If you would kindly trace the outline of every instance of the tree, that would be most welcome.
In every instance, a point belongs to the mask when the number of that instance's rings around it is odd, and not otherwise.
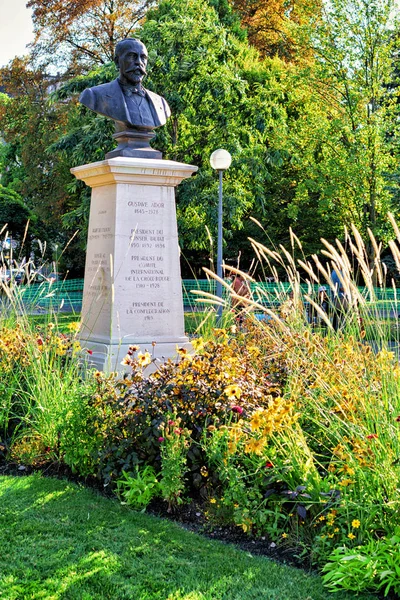
[[[52,242],[63,245],[68,237],[68,233],[61,230],[60,223],[61,215],[64,211],[68,195],[64,185],[65,181],[61,175],[63,166],[48,149],[54,141],[64,133],[67,116],[70,107],[66,104],[49,104],[47,89],[50,83],[47,75],[40,69],[33,69],[28,58],[21,59],[15,58],[9,66],[0,69],[0,81],[9,95],[3,94],[0,98],[0,130],[5,143],[0,150],[1,180],[3,185],[17,193],[34,217],[36,224],[35,234],[47,242],[50,248]]]
[[[316,62],[305,71],[297,73],[297,80],[313,91],[315,112],[295,121],[287,138],[288,150],[295,160],[303,166],[302,180],[297,184],[296,203],[299,211],[311,189],[318,193],[320,207],[327,212],[335,213],[338,221],[348,227],[353,222],[367,239],[369,228],[378,240],[385,242],[392,234],[386,216],[389,209],[398,215],[398,206],[389,183],[389,175],[397,171],[398,151],[396,140],[398,133],[398,93],[392,84],[394,65],[394,51],[395,5],[385,0],[333,0],[324,8],[324,18],[309,35]],[[373,261],[373,248],[370,243],[369,248],[371,265]]]
[[[243,26],[247,29],[250,43],[256,47],[264,56],[278,56],[287,62],[298,61],[301,55],[303,59],[309,55],[303,44],[299,44],[299,37],[295,34],[296,26],[303,26],[315,21],[321,14],[322,0],[232,0],[232,4],[241,16]],[[299,47],[303,48],[299,54]]]
[[[266,210],[264,200],[265,186],[270,177],[270,170],[274,162],[274,155],[269,153],[266,141],[269,130],[282,119],[279,104],[283,101],[279,65],[271,61],[265,64],[260,61],[258,53],[223,25],[216,12],[208,3],[201,1],[165,0],[155,9],[149,12],[139,36],[149,48],[149,76],[145,86],[166,97],[173,114],[166,126],[158,130],[155,146],[164,152],[164,158],[195,164],[200,167],[198,175],[179,186],[177,196],[181,245],[186,252],[205,254],[209,246],[207,227],[216,238],[217,215],[218,179],[209,164],[209,155],[219,146],[226,147],[234,157],[233,165],[225,177],[225,234],[227,245],[234,231],[243,229],[251,213]],[[57,149],[69,152],[71,166],[78,161],[99,160],[98,151],[106,152],[111,146],[110,122],[88,111],[81,109],[84,126],[76,121],[77,127],[58,143]],[[56,95],[61,99],[76,94],[89,85],[111,80],[116,74],[114,67],[107,66],[69,82]],[[86,201],[85,197],[70,214],[72,218],[81,213]]]
[[[37,220],[34,214],[31,212],[22,199],[16,192],[0,184],[0,230],[2,238],[9,237],[21,247],[23,241],[25,244],[25,258],[29,259],[31,251],[31,243],[37,232],[36,225]]]
[[[306,84],[294,85],[296,69],[277,58],[261,60],[258,52],[249,47],[242,31],[239,37],[222,24],[217,13],[209,4],[195,0],[189,2],[164,0],[157,8],[149,12],[140,36],[149,48],[149,77],[145,86],[165,97],[172,108],[172,116],[166,126],[158,130],[155,146],[163,151],[166,158],[199,165],[199,174],[182,183],[177,190],[178,217],[181,246],[192,262],[199,256],[202,264],[206,263],[210,244],[208,231],[216,240],[218,179],[209,164],[209,156],[217,147],[226,147],[233,156],[233,164],[224,177],[225,256],[233,259],[240,250],[243,255],[250,245],[246,240],[248,234],[257,235],[251,216],[262,222],[268,235],[277,244],[288,240],[290,225],[297,227],[304,236],[306,250],[315,251],[320,236],[334,238],[341,226],[334,213],[324,209],[318,210],[319,192],[316,186],[298,210],[297,182],[301,182],[303,166],[291,129],[301,132],[304,113],[312,117],[316,102]],[[104,153],[112,148],[112,123],[82,107],[71,113],[67,134],[52,147],[60,158],[71,166],[103,159]],[[56,94],[59,101],[64,101],[87,87],[108,81],[116,76],[115,66],[108,65],[68,82]],[[80,182],[72,181],[67,185],[70,195],[70,209],[62,219],[75,227],[86,218],[89,203],[87,190]],[[229,22],[231,16],[225,12],[222,17]],[[235,30],[237,22],[232,18]]]
[[[199,175],[182,183],[178,190],[178,218],[183,248],[203,250],[209,247],[208,228],[216,240],[217,208],[217,177],[210,167],[209,158],[213,150],[223,146],[233,155],[232,165],[224,178],[225,239],[228,244],[233,231],[242,231],[251,214],[268,211],[265,202],[265,189],[271,176],[271,169],[274,163],[274,155],[269,153],[268,134],[282,120],[282,87],[279,80],[281,73],[279,64],[272,61],[262,62],[257,52],[250,48],[248,44],[222,25],[214,9],[204,2],[194,1],[188,2],[163,0],[157,8],[149,12],[140,37],[153,49],[153,65],[149,76],[152,89],[164,95],[171,106],[172,116],[167,125],[160,133],[157,140],[168,158],[199,165]]]
[[[68,67],[71,72],[79,71],[85,66],[90,68],[97,64],[104,64],[113,59],[115,45],[119,40],[132,36],[143,18],[147,7],[152,0],[29,0],[27,6],[33,9],[33,19],[35,31],[35,41],[33,47],[33,51],[36,56],[43,56],[54,64],[58,62]]]
[[[22,240],[28,221],[34,221],[35,218],[20,196],[14,191],[0,184],[0,230],[4,230],[5,227],[10,236],[17,240]]]

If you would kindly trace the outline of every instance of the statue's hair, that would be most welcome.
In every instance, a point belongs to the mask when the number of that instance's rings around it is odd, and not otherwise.
[[[118,61],[119,61],[119,57],[122,52],[124,46],[126,42],[132,42],[132,41],[141,43],[144,47],[145,46],[142,41],[136,38],[127,38],[125,39],[120,41],[116,44],[114,52],[114,61],[117,66],[119,66]]]

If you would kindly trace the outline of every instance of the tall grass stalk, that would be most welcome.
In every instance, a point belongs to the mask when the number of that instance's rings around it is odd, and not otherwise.
[[[23,293],[34,282],[38,272],[31,264],[26,264],[26,286],[18,286],[13,282],[0,281],[0,296],[2,307],[0,315],[0,393],[0,439],[13,448],[13,456],[23,457],[29,462],[37,460],[46,452],[46,459],[60,459],[60,441],[68,414],[81,399],[85,389],[91,383],[82,381],[79,357],[79,346],[76,336],[79,326],[77,322],[73,323],[69,332],[65,334],[65,324],[61,329],[58,322],[60,313],[50,308],[46,314],[36,309],[41,300],[52,295],[51,283],[46,281],[34,288],[38,290],[27,306]]]

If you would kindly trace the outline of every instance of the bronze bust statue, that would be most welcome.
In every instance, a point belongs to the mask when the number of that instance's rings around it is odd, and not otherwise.
[[[114,136],[119,144],[115,150],[106,154],[106,158],[120,156],[154,158],[162,158],[161,152],[151,148],[149,142],[155,136],[154,129],[165,124],[171,113],[168,105],[164,98],[142,87],[142,81],[146,74],[148,55],[146,47],[139,39],[124,39],[116,45],[114,61],[119,69],[119,77],[112,82],[89,88],[83,91],[79,99],[81,103],[95,112],[110,118],[114,120],[116,129]]]

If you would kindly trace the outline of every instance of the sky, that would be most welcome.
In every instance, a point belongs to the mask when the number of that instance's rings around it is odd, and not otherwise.
[[[33,27],[31,17],[31,10],[26,8],[26,4],[27,0],[0,0],[0,67],[6,64],[17,55],[21,56],[27,53],[26,44],[30,43],[33,39]]]

